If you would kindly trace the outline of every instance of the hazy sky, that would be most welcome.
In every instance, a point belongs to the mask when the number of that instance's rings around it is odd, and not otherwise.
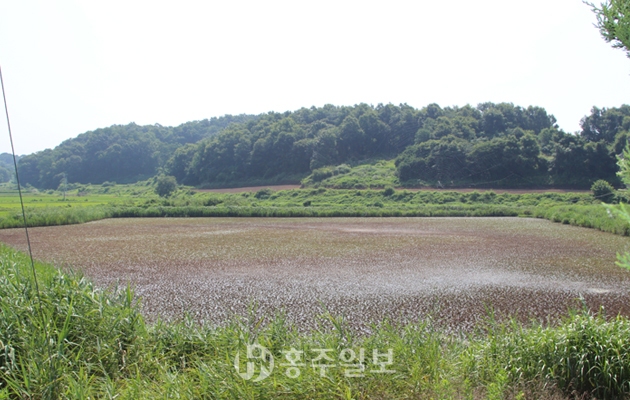
[[[17,154],[24,154],[54,147],[64,140],[97,128],[126,123],[173,125],[228,114],[279,112],[314,106],[392,103],[405,103],[418,108],[434,102],[444,107],[490,101],[542,106],[557,118],[559,126],[570,133],[579,130],[579,121],[593,106],[614,108],[630,101],[630,59],[600,38],[591,9],[579,0],[533,0],[299,1],[142,1],[0,0],[0,58]],[[0,127],[0,152],[10,149],[4,115]]]

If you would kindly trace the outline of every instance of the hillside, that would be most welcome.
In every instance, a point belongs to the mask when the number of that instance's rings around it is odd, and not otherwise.
[[[483,103],[476,106],[450,107],[443,108],[434,103],[419,110],[405,104],[338,106],[329,105],[281,113],[272,112],[256,116],[227,116],[189,123],[174,127],[126,125],[94,130],[64,142],[54,149],[35,153],[20,160],[20,173],[24,182],[40,188],[57,188],[65,173],[69,182],[100,183],[107,181],[131,182],[161,173],[175,176],[179,183],[204,187],[228,187],[259,184],[296,183],[309,176],[306,181],[313,182],[332,171],[343,171],[362,165],[377,165],[380,160],[394,160],[395,171],[382,180],[406,186],[467,187],[562,187],[587,188],[598,178],[617,184],[616,158],[625,145],[630,125],[630,106],[606,109],[593,108],[591,114],[581,120],[582,131],[577,134],[565,133],[557,127],[555,118],[541,107],[529,106],[525,108],[508,103]],[[356,181],[360,175],[364,181],[370,169],[365,166],[344,179],[337,178],[331,186],[373,186]]]
[[[593,108],[591,115],[583,118],[581,132],[577,135],[565,133],[557,127],[555,118],[542,108],[531,106],[524,108],[508,103],[484,103],[474,107],[470,106],[442,108],[434,103],[418,110],[406,105],[357,105],[353,107],[326,106],[283,113],[270,113],[246,124],[233,125],[213,137],[178,150],[166,166],[166,171],[183,183],[210,187],[295,182],[310,175],[304,182],[314,182],[328,174],[339,175],[348,168],[341,165],[377,164],[381,159],[395,159],[397,179],[386,178],[381,180],[406,186],[467,187],[563,187],[588,188],[597,178],[616,183],[616,158],[625,144],[630,120],[630,107],[607,109]],[[351,182],[349,177],[331,185],[335,187],[369,187],[374,184],[365,179],[369,168],[363,168]]]
[[[154,176],[178,148],[212,136],[232,124],[244,123],[256,117],[249,115],[228,116],[190,122],[174,127],[166,127],[158,124],[141,126],[134,123],[126,125],[116,125],[83,133],[75,138],[64,141],[59,146],[22,157],[19,161],[19,170],[22,183],[45,189],[57,189],[65,173],[68,182],[101,184],[106,181],[128,183]]]

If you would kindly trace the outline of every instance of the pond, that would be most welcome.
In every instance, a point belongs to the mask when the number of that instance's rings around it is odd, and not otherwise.
[[[616,253],[630,250],[630,239],[593,230],[557,224],[544,220],[517,218],[203,218],[194,219],[157,218],[153,219],[112,219],[77,225],[29,229],[34,257],[65,267],[82,271],[99,286],[106,287],[131,282],[141,300],[144,315],[151,321],[156,318],[177,319],[187,312],[199,321],[221,324],[235,315],[246,315],[252,304],[257,303],[256,314],[266,317],[284,309],[288,320],[302,329],[312,328],[325,309],[335,316],[343,316],[354,329],[369,330],[370,324],[387,319],[404,322],[431,317],[440,326],[455,330],[468,330],[488,316],[490,308],[499,317],[509,315],[524,319],[552,320],[583,304],[597,311],[602,305],[608,315],[630,315],[630,273],[615,266]],[[23,229],[0,230],[0,240],[22,250],[26,249]]]

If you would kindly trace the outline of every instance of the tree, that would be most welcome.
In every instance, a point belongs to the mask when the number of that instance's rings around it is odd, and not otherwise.
[[[499,109],[493,108],[484,112],[483,117],[483,129],[487,137],[492,138],[505,131],[507,126],[505,116]]]
[[[630,143],[625,148],[622,155],[618,157],[619,172],[617,174],[625,185],[630,189]],[[630,210],[621,201],[618,207],[607,205],[608,210],[612,213],[620,217],[630,224]],[[616,264],[621,267],[630,270],[630,252],[625,252],[625,253],[617,255],[618,260]]]
[[[345,161],[349,159],[359,159],[364,155],[365,139],[365,133],[361,127],[357,118],[353,116],[349,116],[344,119],[339,128],[338,141],[337,139],[338,152],[342,161]]]
[[[628,57],[630,57],[630,1],[626,0],[608,0],[605,2],[601,3],[599,7],[589,2],[584,3],[590,6],[597,17],[597,27],[604,38],[607,42],[611,43],[614,48],[624,49]]]
[[[431,140],[408,147],[396,160],[396,166],[398,170],[398,174],[401,181],[421,180],[422,181],[441,184],[449,184],[453,181],[461,181],[465,179],[469,176],[466,163],[466,141],[454,136],[449,136],[438,140]]]
[[[310,163],[310,169],[313,170],[329,165],[336,165],[338,160],[337,143],[337,128],[330,128],[321,131],[315,142]]]
[[[630,56],[630,1],[626,0],[609,0],[608,2],[602,3],[600,9],[591,3],[585,3],[590,5],[597,16],[598,21],[597,25],[602,35],[607,42],[613,42],[613,47],[625,49],[629,58]],[[619,170],[618,175],[626,186],[630,188],[630,144],[627,144],[622,156],[618,157],[618,162]],[[630,211],[621,203],[618,208],[608,208],[612,211],[630,223]],[[617,266],[630,270],[630,253],[626,252],[618,256]]]
[[[196,182],[194,173],[190,171],[190,167],[195,154],[198,148],[195,144],[188,144],[177,149],[172,157],[167,162],[165,166],[166,171],[171,175],[172,175],[180,182],[186,184],[195,184]]]
[[[626,105],[620,107],[616,108],[603,108],[593,107],[589,116],[585,116],[580,122],[582,129],[580,135],[589,141],[596,142],[604,139],[608,144],[614,143],[618,133],[624,130],[624,121],[630,122],[630,106]]]
[[[167,197],[171,195],[177,188],[177,182],[174,176],[170,176],[162,175],[157,178],[155,192],[161,197]]]

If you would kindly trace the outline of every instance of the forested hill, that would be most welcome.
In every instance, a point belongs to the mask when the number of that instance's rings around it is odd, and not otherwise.
[[[72,139],[68,139],[52,150],[49,149],[22,157],[18,164],[21,182],[40,188],[56,189],[65,175],[68,182],[89,183],[102,183],[106,181],[122,183],[134,182],[155,175],[179,147],[213,136],[231,124],[244,123],[257,117],[250,115],[242,115],[234,116],[228,115],[222,117],[190,122],[174,127],[165,127],[158,124],[143,126],[133,123],[126,125],[117,125],[84,133]]]
[[[597,179],[616,181],[616,158],[625,144],[630,121],[630,105],[612,109],[594,109],[582,121],[583,131],[578,135],[568,134],[558,129],[555,118],[540,107],[521,107],[506,103],[484,103],[477,106],[451,107],[443,108],[434,103],[418,110],[406,105],[379,105],[375,107],[364,104],[348,107],[325,106],[284,113],[270,113],[248,123],[231,126],[212,138],[179,149],[165,168],[181,182],[196,185],[229,185],[235,182],[264,182],[302,177],[323,166],[355,163],[367,159],[395,159],[400,182],[415,186],[424,184],[450,186],[566,186],[587,188]]]
[[[542,108],[531,106],[526,108],[507,103],[482,103],[477,106],[447,107],[431,104],[421,109],[402,104],[311,107],[291,112],[221,118],[189,123],[174,128],[135,125],[115,126],[86,133],[65,142],[56,148],[23,157],[20,161],[20,174],[26,183],[43,188],[56,188],[65,173],[70,182],[99,183],[106,181],[126,182],[151,176],[159,171],[175,176],[179,182],[192,185],[225,186],[253,183],[297,182],[318,168],[346,163],[352,165],[366,160],[395,159],[399,181],[411,185],[518,187],[547,186],[588,188],[597,178],[616,182],[616,157],[625,145],[630,125],[630,106],[606,109],[593,108],[591,114],[582,119],[582,131],[575,135],[558,130],[555,118]]]

